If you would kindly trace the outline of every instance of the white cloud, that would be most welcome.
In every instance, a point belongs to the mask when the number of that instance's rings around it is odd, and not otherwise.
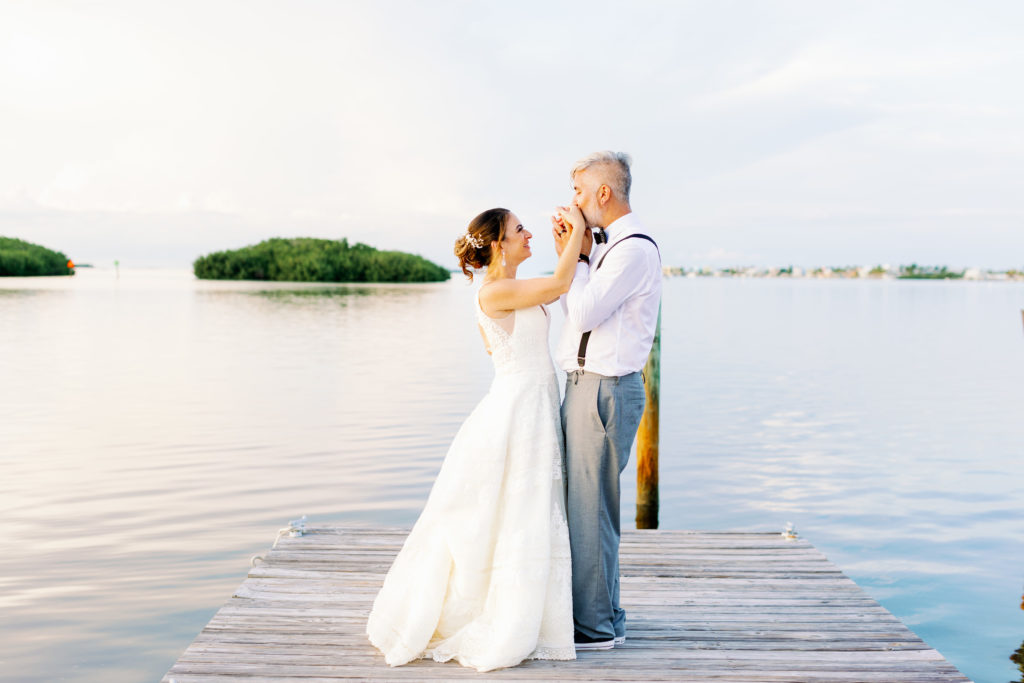
[[[500,204],[518,212],[545,244],[547,209],[569,198],[565,172],[576,158],[597,148],[622,148],[634,154],[635,205],[671,255],[723,254],[774,263],[899,260],[915,246],[950,265],[1020,266],[1024,231],[1012,232],[1024,208],[1015,184],[1024,171],[1024,95],[1012,86],[1024,66],[1024,47],[1016,34],[1024,9],[1011,1],[933,9],[929,3],[743,3],[538,4],[528,5],[309,2],[299,5],[215,2],[154,5],[115,1],[101,6],[54,3],[6,3],[0,11],[0,126],[19,134],[0,136],[0,233],[32,238],[34,233],[101,254],[172,231],[175,250],[152,250],[159,262],[188,263],[197,253],[283,234],[343,235],[387,248],[407,248],[447,263],[455,234],[481,209]],[[539,249],[536,267],[542,268],[550,256]]]

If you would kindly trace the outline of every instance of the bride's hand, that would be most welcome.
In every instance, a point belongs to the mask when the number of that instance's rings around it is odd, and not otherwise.
[[[567,238],[569,231],[569,227],[563,219],[560,213],[560,210],[566,207],[556,207],[550,217],[551,223],[554,230]]]
[[[557,207],[557,213],[563,225],[568,224],[573,231],[585,229],[585,220],[579,208],[575,205],[570,205],[569,207]]]
[[[552,233],[557,256],[561,256],[569,237],[568,231],[552,218],[552,225],[553,223]]]

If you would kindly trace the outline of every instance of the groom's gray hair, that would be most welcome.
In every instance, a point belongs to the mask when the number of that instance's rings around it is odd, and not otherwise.
[[[618,197],[628,203],[631,186],[631,175],[630,168],[632,161],[629,154],[607,150],[591,154],[577,161],[570,173],[570,180],[573,180],[576,174],[592,166],[599,165],[606,165],[611,173],[607,183]]]

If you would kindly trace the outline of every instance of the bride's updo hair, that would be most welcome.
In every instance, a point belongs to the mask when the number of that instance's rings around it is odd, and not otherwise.
[[[501,208],[494,208],[483,212],[472,219],[465,233],[458,238],[455,243],[454,252],[459,261],[459,265],[465,275],[472,281],[473,277],[471,269],[483,269],[490,265],[492,257],[492,250],[491,243],[495,241],[501,242],[504,237],[507,220],[511,212],[507,209]]]

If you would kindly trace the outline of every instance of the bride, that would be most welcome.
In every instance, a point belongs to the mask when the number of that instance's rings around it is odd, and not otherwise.
[[[471,268],[487,270],[475,304],[479,326],[496,372],[489,391],[462,425],[450,446],[424,509],[387,574],[369,617],[367,631],[371,643],[384,653],[387,664],[397,666],[425,656],[441,662],[454,659],[481,672],[515,665],[526,659],[574,660],[570,552],[566,520],[559,394],[548,346],[549,316],[543,304],[555,300],[569,289],[584,236],[584,218],[576,206],[558,209],[559,222],[571,230],[552,276],[517,280],[517,267],[531,255],[529,232],[508,209],[491,209],[476,216],[454,246],[462,271],[472,280]]]

